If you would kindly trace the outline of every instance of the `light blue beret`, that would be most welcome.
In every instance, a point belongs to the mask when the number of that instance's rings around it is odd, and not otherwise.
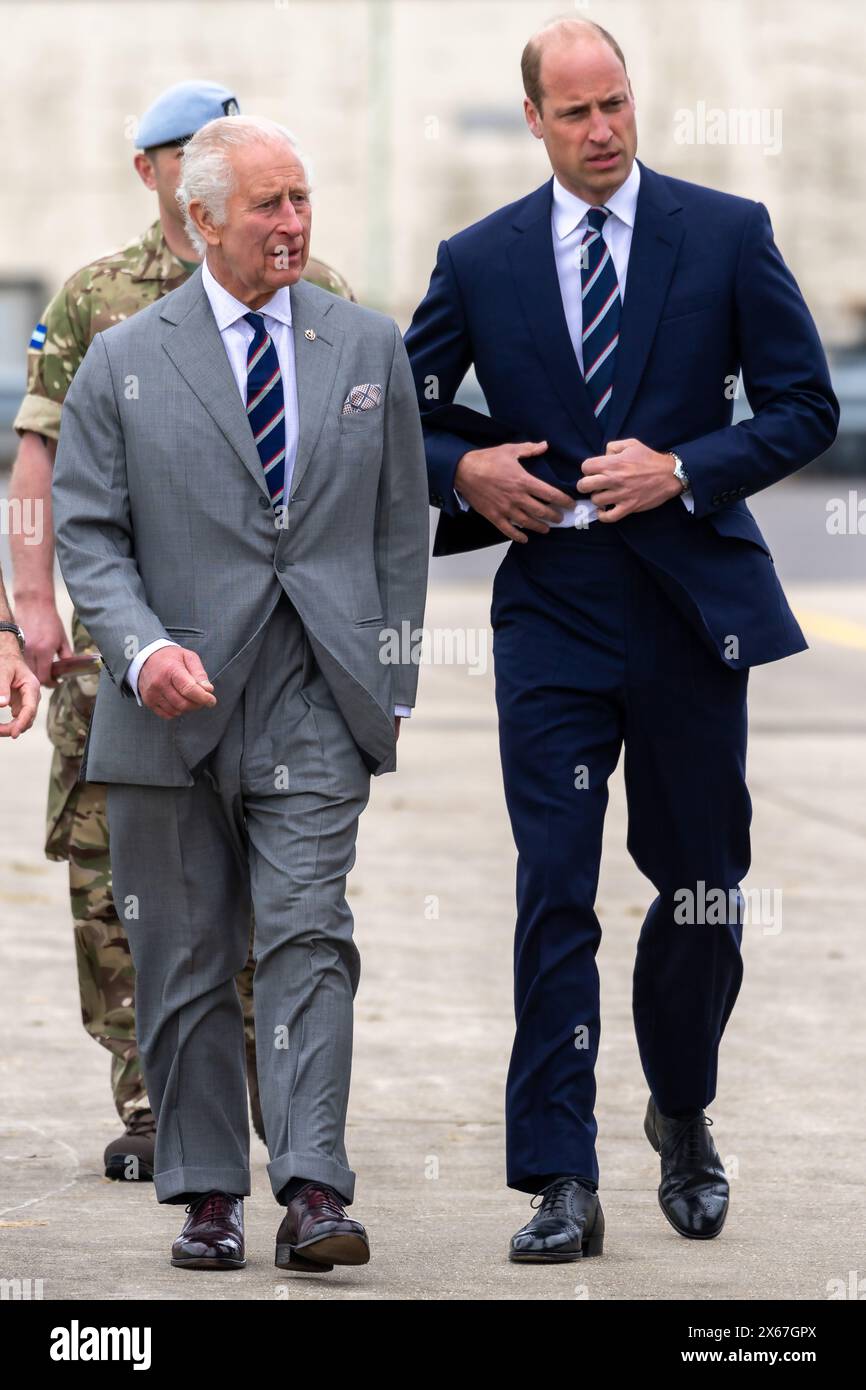
[[[141,117],[136,138],[136,148],[143,149],[178,141],[190,136],[212,119],[239,114],[240,109],[236,96],[227,88],[211,81],[186,81],[177,84],[163,92]]]

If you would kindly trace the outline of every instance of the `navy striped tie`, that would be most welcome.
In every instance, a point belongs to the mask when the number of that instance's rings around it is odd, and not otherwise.
[[[619,337],[621,302],[616,270],[601,231],[610,213],[605,207],[593,207],[587,213],[589,228],[580,248],[582,302],[582,346],[584,374],[595,416],[603,426],[612,395],[616,353]]]
[[[273,505],[281,504],[284,495],[286,450],[285,441],[285,409],[282,382],[277,351],[260,314],[249,312],[243,316],[254,329],[254,337],[248,348],[247,363],[247,413]]]

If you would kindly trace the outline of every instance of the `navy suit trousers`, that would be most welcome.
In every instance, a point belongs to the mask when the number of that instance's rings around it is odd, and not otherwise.
[[[624,747],[629,852],[657,892],[641,927],[633,978],[633,1014],[641,1062],[650,1091],[663,1114],[673,1116],[707,1106],[715,1096],[719,1043],[742,982],[742,901],[738,887],[749,866],[751,805],[745,781],[748,670],[729,669],[675,607],[647,568],[617,535],[616,526],[594,521],[589,527],[552,530],[510,547],[495,577],[491,614],[501,756],[507,805],[518,853],[515,957],[516,1032],[507,1082],[507,1185],[534,1193],[555,1174],[574,1173],[598,1181],[594,1072],[600,1033],[599,978],[595,961],[602,931],[594,909],[609,781]],[[722,922],[701,920],[700,904],[715,889],[723,889],[732,904]]]

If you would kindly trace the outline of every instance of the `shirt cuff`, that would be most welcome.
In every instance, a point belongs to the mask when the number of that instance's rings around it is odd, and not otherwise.
[[[691,514],[694,514],[694,498],[690,488],[681,493],[681,500]]]
[[[408,718],[411,717],[412,708],[404,705],[395,705],[394,710],[394,717]]]
[[[141,650],[131,663],[126,673],[125,679],[133,693],[139,706],[143,704],[138,692],[138,680],[141,669],[148,657],[160,648],[170,645],[180,645],[169,639],[156,639]]]
[[[455,497],[462,511],[466,511],[470,510],[470,506],[456,489],[453,489]]]

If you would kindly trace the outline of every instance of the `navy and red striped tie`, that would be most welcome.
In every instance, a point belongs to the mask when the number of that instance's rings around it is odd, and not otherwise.
[[[277,351],[260,314],[249,311],[243,318],[254,328],[254,337],[248,348],[247,363],[247,413],[273,505],[279,505],[284,499],[286,449],[285,434],[285,408],[282,382]]]
[[[595,415],[602,425],[611,401],[621,308],[620,292],[615,267],[602,233],[603,226],[611,212],[602,206],[588,209],[587,217],[589,228],[580,246],[582,305],[582,345],[584,376]]]

